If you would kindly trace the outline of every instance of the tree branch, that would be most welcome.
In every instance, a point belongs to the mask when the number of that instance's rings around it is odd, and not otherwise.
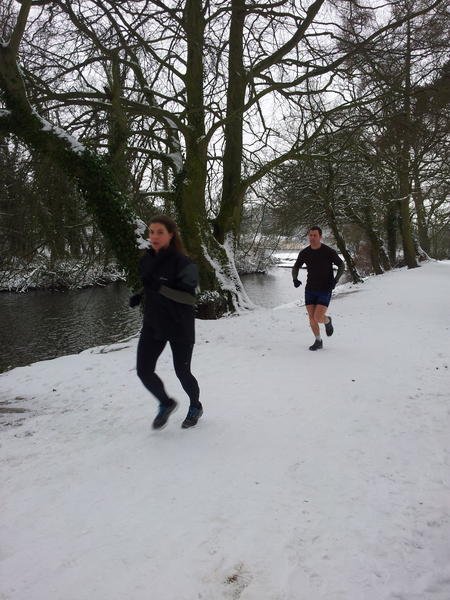
[[[17,56],[20,44],[24,34],[28,19],[29,14],[32,4],[32,0],[26,0],[21,3],[21,5],[17,19],[16,25],[12,33],[8,44],[11,51],[15,56]]]

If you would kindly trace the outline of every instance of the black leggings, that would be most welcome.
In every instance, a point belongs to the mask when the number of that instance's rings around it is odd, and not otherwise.
[[[166,404],[170,403],[170,399],[166,392],[162,381],[155,372],[156,364],[158,359],[166,345],[167,341],[154,339],[152,332],[143,327],[138,344],[137,355],[137,374],[146,388],[157,398],[161,404]],[[183,388],[189,397],[191,406],[199,408],[202,406],[199,400],[199,387],[196,379],[191,372],[191,361],[193,349],[193,344],[169,341],[171,347],[175,372]]]

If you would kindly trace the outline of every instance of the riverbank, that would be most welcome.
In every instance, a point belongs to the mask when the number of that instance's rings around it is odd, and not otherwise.
[[[116,342],[139,331],[142,317],[139,308],[130,309],[128,304],[130,292],[125,283],[118,282],[104,286],[95,286],[78,290],[61,290],[55,291],[37,290],[19,294],[0,294],[0,338],[3,342],[0,346],[0,372],[19,366],[64,355],[77,353],[91,347]],[[256,304],[270,308],[280,304],[292,301],[296,293],[293,287],[289,269],[274,268],[268,274],[246,275],[242,276],[242,281],[251,300]]]
[[[198,338],[192,366],[200,381],[205,413],[197,428],[186,431],[179,428],[188,404],[174,375],[170,353],[165,351],[157,368],[181,406],[164,431],[155,432],[150,429],[156,406],[135,376],[136,340],[15,369],[0,376],[0,401],[26,412],[1,415],[10,424],[2,429],[2,510],[0,515],[2,596],[6,600],[119,600],[126,599],[195,600],[201,598],[253,600],[389,600],[393,598],[447,600],[450,595],[450,488],[449,391],[450,322],[441,302],[450,295],[450,262],[432,262],[410,271],[403,269],[372,278],[332,301],[335,335],[324,339],[324,351],[310,352],[311,335],[301,300],[273,309],[258,309],[236,317],[197,323]]]
[[[46,257],[38,256],[35,261],[26,263],[18,260],[10,260],[8,267],[0,271],[0,292],[7,292],[22,293],[39,290],[54,291],[60,291],[80,289],[113,283],[119,281],[125,281],[125,273],[114,262],[98,264],[93,261],[86,262],[81,259],[59,260],[50,265]]]
[[[52,359],[59,356],[78,353],[91,347],[116,342],[139,331],[142,318],[139,310],[130,309],[128,303],[130,292],[126,285],[119,282],[103,286],[98,286],[77,290],[51,291],[38,290],[20,294],[0,294],[0,338],[3,342],[0,346],[0,372],[19,366],[23,366],[41,360]]]
[[[92,260],[75,259],[59,260],[50,263],[48,257],[39,256],[32,262],[25,262],[18,259],[9,259],[7,268],[3,265],[0,275],[0,292],[24,293],[30,291],[62,291],[83,289],[91,287],[107,285],[113,283],[126,281],[125,272],[113,261],[106,263],[97,263]],[[266,273],[271,267],[288,265],[283,263],[284,257],[289,256],[292,267],[298,252],[296,252],[282,252],[267,256],[264,260],[260,257],[258,261],[238,254],[236,258],[238,272],[242,275]]]

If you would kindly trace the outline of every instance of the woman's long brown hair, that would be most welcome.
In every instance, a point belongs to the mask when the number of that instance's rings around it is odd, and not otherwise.
[[[172,238],[169,245],[175,248],[175,249],[183,254],[187,255],[177,224],[174,220],[167,216],[162,214],[158,214],[151,218],[149,225],[156,223],[161,224],[165,226],[168,232],[173,234]]]

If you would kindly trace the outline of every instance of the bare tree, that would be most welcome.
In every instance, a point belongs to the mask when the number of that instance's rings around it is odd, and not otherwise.
[[[448,116],[443,116],[442,111],[445,95],[435,94],[433,82],[439,78],[440,71],[447,56],[448,22],[445,15],[446,5],[426,1],[414,2],[404,0],[392,6],[396,18],[407,17],[402,26],[363,50],[351,63],[353,70],[352,77],[358,78],[363,86],[377,91],[377,99],[360,116],[366,123],[366,139],[372,139],[381,170],[390,181],[383,194],[387,207],[386,215],[391,261],[396,262],[396,230],[400,230],[405,262],[411,268],[417,266],[417,256],[421,247],[426,251],[430,247],[426,230],[426,212],[422,190],[430,186],[430,161],[440,160],[446,153],[443,133],[448,127]],[[356,23],[368,14],[358,6],[349,18],[349,28],[353,18]],[[417,224],[419,245],[416,241],[414,224]],[[431,107],[440,105],[440,113]],[[413,11],[422,11],[413,17]],[[439,95],[441,101],[433,104]]]
[[[257,4],[236,0],[226,3],[195,0],[164,2],[160,0],[124,1],[100,0],[20,2],[20,10],[0,48],[0,83],[6,108],[0,114],[0,126],[46,154],[76,176],[102,231],[116,249],[119,260],[131,275],[135,273],[133,214],[127,201],[137,179],[147,195],[159,197],[180,222],[189,251],[200,265],[201,287],[200,303],[204,316],[216,316],[228,309],[249,305],[234,265],[233,255],[241,225],[243,202],[248,189],[282,163],[305,152],[338,111],[355,103],[355,99],[342,92],[341,73],[350,59],[409,20],[442,2],[437,0],[418,11],[397,17],[385,10],[383,2],[373,2],[372,12],[380,17],[381,26],[373,20],[345,46],[337,43],[347,35],[346,24],[339,24],[333,2],[317,0],[311,3],[286,0]],[[317,117],[316,103],[326,108]],[[56,123],[74,137],[62,135]],[[99,159],[89,148],[104,156]]]

